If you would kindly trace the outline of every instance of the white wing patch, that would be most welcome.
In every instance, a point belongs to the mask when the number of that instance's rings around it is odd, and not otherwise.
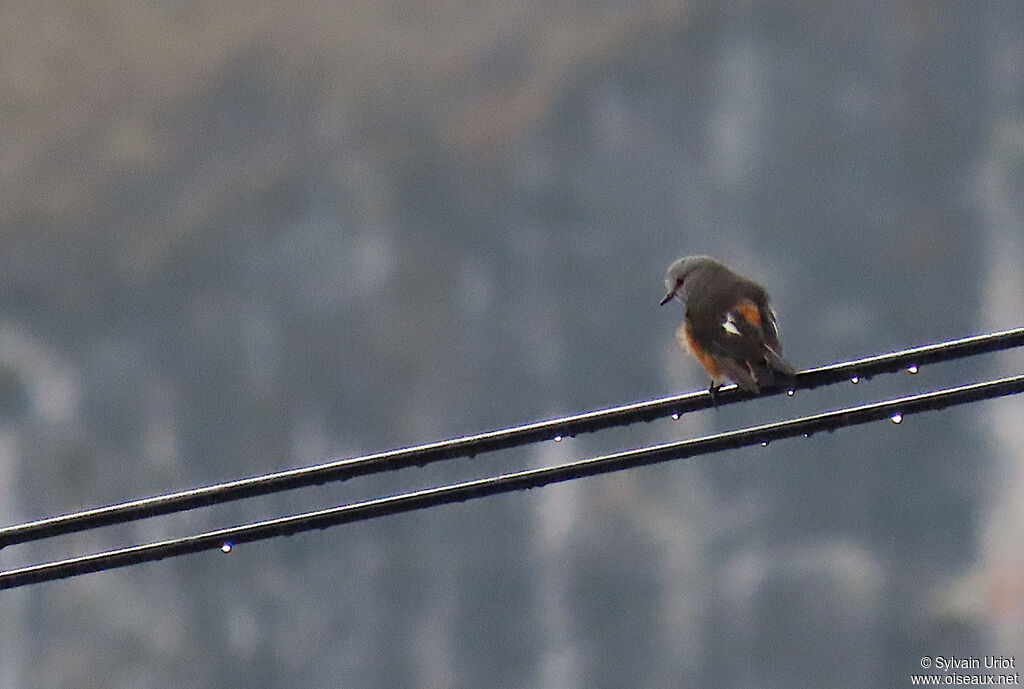
[[[735,316],[730,311],[726,316],[726,320],[722,324],[723,329],[728,333],[737,336],[742,335],[736,324]]]

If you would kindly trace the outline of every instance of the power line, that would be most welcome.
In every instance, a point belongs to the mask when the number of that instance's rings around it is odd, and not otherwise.
[[[599,410],[437,442],[353,458],[345,459],[141,499],[11,526],[0,529],[0,548],[11,545],[262,495],[432,463],[438,461],[516,447],[558,437],[568,437],[633,423],[689,413],[711,407],[715,403],[707,391],[699,391]],[[857,378],[864,379],[877,375],[1024,345],[1024,327],[922,346],[806,370],[798,374],[793,389],[809,389]],[[781,394],[783,389],[767,389],[760,394],[745,392],[730,384],[717,394],[717,406]]]
[[[528,470],[407,493],[205,533],[189,537],[153,543],[12,570],[0,572],[0,589],[12,588],[163,559],[216,548],[230,551],[235,545],[453,503],[648,465],[793,437],[886,419],[900,425],[908,415],[1024,392],[1024,375],[1011,377],[844,409],[699,438],[616,453],[549,467]]]

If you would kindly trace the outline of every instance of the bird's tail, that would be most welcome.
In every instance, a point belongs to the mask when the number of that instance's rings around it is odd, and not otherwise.
[[[754,373],[760,387],[771,385],[781,386],[791,384],[795,379],[797,373],[795,369],[772,348],[765,344],[765,361],[763,365],[754,368]]]
[[[795,378],[797,371],[772,348],[766,345],[765,347],[766,353],[766,360],[769,366],[777,373],[787,378]]]

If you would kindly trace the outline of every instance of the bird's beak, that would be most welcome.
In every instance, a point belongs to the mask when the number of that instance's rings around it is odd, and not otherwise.
[[[659,305],[662,306],[666,304],[673,299],[676,295],[676,291],[669,291],[666,295],[661,301]]]

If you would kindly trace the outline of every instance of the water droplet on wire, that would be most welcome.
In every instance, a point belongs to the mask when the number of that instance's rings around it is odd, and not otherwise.
[[[855,385],[859,383],[861,381],[860,380],[859,376],[855,375],[851,377],[850,382]]]
[[[673,411],[670,417],[674,420],[678,420],[681,416],[679,412],[677,411]]]
[[[917,364],[910,364],[906,369],[908,373],[913,375],[918,373],[919,372],[919,368]]]
[[[788,396],[793,397],[795,394],[795,390],[791,388],[786,390],[787,397]]]
[[[903,415],[899,412],[895,412],[890,416],[890,420],[895,424],[900,424],[903,419]]]
[[[553,439],[556,442],[560,442],[563,440],[563,436],[561,435],[555,435]]]
[[[759,444],[761,444],[761,447],[768,447],[769,445],[769,441],[763,441]]]
[[[225,541],[219,549],[224,553],[228,553],[232,552],[234,546],[233,542],[229,541]]]

